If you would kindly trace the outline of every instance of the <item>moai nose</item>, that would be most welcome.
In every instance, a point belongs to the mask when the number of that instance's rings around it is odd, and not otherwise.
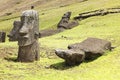
[[[13,37],[13,35],[11,34],[6,35],[9,37]]]
[[[28,29],[23,26],[20,30],[19,32],[20,36],[24,36],[28,34]]]

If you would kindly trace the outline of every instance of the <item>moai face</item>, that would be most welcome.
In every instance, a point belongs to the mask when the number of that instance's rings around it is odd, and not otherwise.
[[[21,27],[21,21],[14,21],[13,25],[14,25],[12,30],[10,31],[9,35],[6,35],[9,37],[9,41],[17,41],[19,36],[19,33],[18,33]]]
[[[39,38],[39,16],[37,12],[38,11],[32,10],[27,10],[23,12],[21,18],[21,28],[19,30],[19,34],[18,45],[21,46],[26,46],[31,44]]]
[[[68,24],[71,16],[71,12],[66,12],[62,17],[62,18],[58,24],[57,27],[59,28],[68,29]]]
[[[62,18],[66,18],[70,19],[71,15],[71,12],[66,12],[63,16]]]

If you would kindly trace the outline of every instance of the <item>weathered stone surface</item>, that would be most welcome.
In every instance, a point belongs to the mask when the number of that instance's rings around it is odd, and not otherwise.
[[[14,21],[13,25],[13,29],[10,31],[9,35],[6,35],[9,37],[9,41],[17,41],[19,37],[19,28],[20,30],[22,23],[21,25],[21,21]]]
[[[35,60],[39,60],[40,59],[39,55],[40,57],[39,50],[39,45],[38,41],[33,42],[31,45],[23,46],[19,46],[18,56],[17,61],[22,62],[33,62]]]
[[[79,50],[80,51],[70,50],[66,50],[56,49],[55,51],[56,55],[65,60],[66,64],[71,66],[74,65],[79,64],[83,61],[85,56],[84,52]]]
[[[71,12],[66,12],[63,16],[59,23],[58,24],[58,28],[65,28],[65,30],[68,26],[69,21],[71,16]]]
[[[101,55],[103,55],[106,50],[111,50],[111,42],[101,39],[95,38],[89,38],[80,43],[76,43],[68,46],[68,49],[72,49],[83,50],[81,51],[85,52],[85,59],[91,59]]]
[[[6,36],[6,32],[0,32],[0,42],[5,42]]]
[[[66,29],[70,29],[80,24],[78,22],[74,20],[75,21],[70,21],[71,13],[72,12],[66,12],[63,16],[61,20],[60,21],[57,26],[59,30],[61,28]]]
[[[39,46],[38,42],[39,34],[39,16],[37,11],[33,10],[27,10],[23,12],[21,17],[21,21],[16,21],[14,22],[14,26],[12,30],[8,36],[10,39],[10,40],[14,39],[12,40],[17,40],[18,42],[19,48],[18,52],[18,56],[17,61],[24,62],[32,62],[36,60],[39,60]]]
[[[79,25],[78,21],[74,20],[72,21],[70,21],[67,26],[66,29],[70,29]]]

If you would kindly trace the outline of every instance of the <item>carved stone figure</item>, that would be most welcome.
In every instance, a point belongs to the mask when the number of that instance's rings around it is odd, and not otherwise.
[[[68,47],[69,51],[70,49],[74,50],[73,49],[81,50],[85,52],[85,59],[90,60],[100,56],[104,54],[106,50],[110,51],[112,47],[111,46],[111,42],[101,39],[95,38],[87,38],[87,39],[81,42],[82,43],[77,43],[69,45]]]
[[[6,32],[0,32],[0,42],[5,42],[6,36]]]
[[[14,22],[14,26],[11,32],[10,31],[10,35],[7,36],[11,38],[9,39],[15,38],[18,42],[19,48],[18,52],[18,56],[17,61],[24,62],[33,62],[35,60],[39,60],[39,45],[38,41],[39,35],[39,16],[37,11],[33,10],[27,10],[23,12],[21,17],[21,21]]]
[[[66,12],[63,16],[59,23],[58,24],[58,28],[63,28],[67,29],[69,21],[71,16],[71,12]]]
[[[72,66],[78,64],[79,64],[83,61],[85,57],[85,53],[84,52],[79,50],[80,51],[70,50],[66,50],[56,49],[55,52],[57,56],[63,59],[64,59],[66,64]]]
[[[78,21],[73,20],[75,21],[70,21],[71,13],[72,12],[66,12],[62,17],[62,18],[58,24],[58,26],[57,24],[58,29],[70,29],[78,25],[79,25]]]
[[[112,49],[111,44],[111,42],[101,39],[95,38],[89,38],[85,40],[80,43],[76,43],[68,46],[68,50],[64,50],[58,49],[55,50],[55,54],[59,57],[65,60],[66,64],[71,65],[69,66],[79,64],[84,60],[93,60],[100,56],[104,54],[106,50],[110,50],[109,51]]]
[[[13,25],[13,29],[10,31],[9,35],[6,35],[9,37],[9,41],[18,41],[19,34],[19,30],[21,27],[21,21],[14,21]]]

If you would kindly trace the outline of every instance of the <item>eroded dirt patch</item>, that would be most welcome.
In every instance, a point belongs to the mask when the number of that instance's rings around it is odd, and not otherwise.
[[[0,48],[0,58],[3,58],[1,59],[6,58],[12,55],[17,55],[17,48],[8,47],[6,48]]]

